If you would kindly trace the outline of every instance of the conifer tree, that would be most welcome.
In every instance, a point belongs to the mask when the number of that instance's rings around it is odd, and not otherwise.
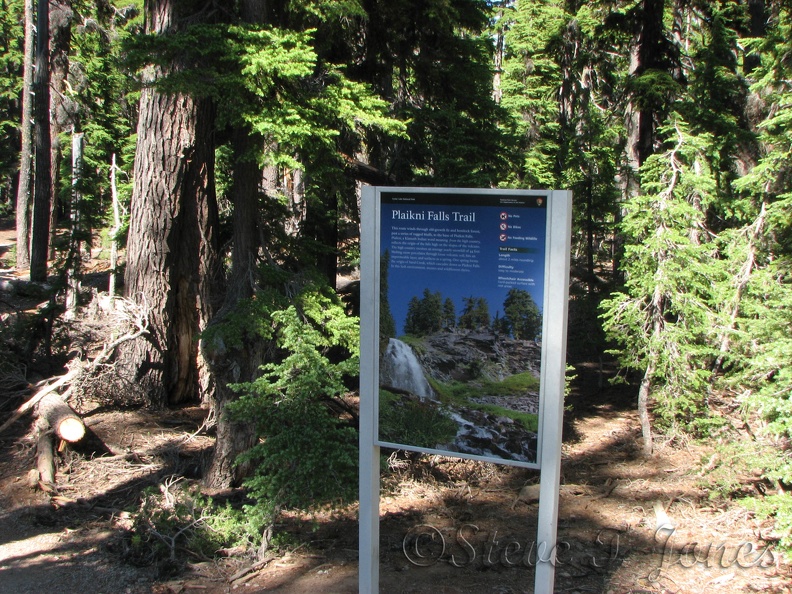
[[[678,424],[690,429],[707,416],[706,399],[710,375],[707,363],[713,360],[712,335],[715,318],[712,308],[712,278],[720,272],[711,265],[714,248],[695,233],[706,223],[705,210],[715,197],[715,182],[708,165],[707,154],[711,138],[692,136],[682,119],[675,119],[666,131],[674,144],[663,153],[651,156],[641,170],[643,188],[647,193],[628,202],[626,214],[621,226],[625,237],[625,292],[617,292],[603,303],[603,321],[606,332],[620,347],[616,353],[621,365],[643,371],[639,394],[638,406],[643,436],[643,451],[646,456],[652,454],[653,444],[650,412],[653,408],[668,425]]]
[[[542,320],[540,310],[531,296],[528,292],[520,289],[511,288],[503,304],[504,312],[504,318],[512,335],[517,339],[536,340],[541,333]]]
[[[486,330],[490,328],[491,319],[489,312],[489,305],[485,298],[472,296],[463,298],[463,310],[458,321],[458,327],[469,330]]]
[[[17,270],[29,269],[30,263],[30,244],[31,208],[32,154],[32,118],[34,97],[32,93],[33,75],[33,57],[34,39],[33,16],[33,0],[23,0],[24,6],[24,24],[23,80],[21,104],[22,104],[20,123],[21,134],[20,143],[19,174],[16,205],[16,234],[17,242],[15,266]]]
[[[444,329],[451,330],[456,327],[456,311],[455,306],[451,298],[446,298],[443,303],[443,320],[442,325]]]

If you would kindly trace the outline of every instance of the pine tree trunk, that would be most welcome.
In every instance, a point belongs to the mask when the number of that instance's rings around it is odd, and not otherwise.
[[[31,198],[30,194],[32,167],[32,129],[31,124],[33,112],[33,60],[34,42],[33,15],[33,0],[24,0],[25,36],[24,51],[21,133],[21,151],[19,177],[16,206],[16,270],[24,270],[30,268],[30,254]]]
[[[198,336],[207,324],[212,312],[211,300],[218,261],[216,240],[217,212],[214,179],[213,105],[206,99],[197,100],[187,95],[163,93],[152,85],[160,73],[150,69],[141,94],[125,280],[126,296],[149,310],[150,334],[146,339],[127,344],[118,357],[122,372],[146,389],[153,405],[173,404],[199,397],[202,391],[211,390],[211,383],[199,353]],[[176,18],[171,0],[159,0],[148,4],[148,32],[162,34],[172,30],[171,22]]]
[[[71,0],[50,1],[50,103],[51,125],[50,129],[51,155],[51,173],[50,237],[49,246],[51,259],[55,258],[56,237],[58,221],[59,203],[60,172],[62,156],[61,134],[77,127],[76,103],[67,97],[67,82],[69,71],[69,53],[71,45],[71,25],[74,15],[71,6]]]
[[[650,362],[646,369],[639,388],[637,410],[642,432],[642,454],[647,457],[651,456],[653,449],[653,440],[649,410],[649,403],[652,381],[652,376],[655,372],[654,363]]]
[[[35,174],[31,245],[30,280],[34,282],[47,282],[47,261],[48,251],[51,193],[51,166],[49,105],[50,107],[48,34],[49,28],[49,3],[43,0],[39,0],[37,26],[36,63],[34,81],[35,103]]]
[[[221,338],[223,324],[241,300],[252,296],[255,282],[257,252],[259,248],[258,203],[261,173],[254,156],[263,144],[263,140],[244,129],[236,129],[233,139],[235,161],[233,183],[231,190],[234,203],[233,232],[234,241],[231,274],[223,306],[212,323],[218,337],[214,342],[204,343],[203,348],[216,382],[211,415],[216,421],[217,434],[216,445],[204,479],[206,486],[217,489],[239,486],[250,470],[249,465],[234,465],[237,457],[257,442],[254,422],[233,422],[226,413],[227,404],[239,399],[239,393],[229,388],[229,384],[253,381],[258,375],[260,366],[265,363],[267,346],[264,338],[253,333],[245,333],[233,347],[226,347]]]
[[[226,413],[226,406],[239,398],[239,393],[229,388],[229,384],[252,381],[257,377],[261,365],[265,363],[267,345],[262,337],[252,333],[245,333],[234,347],[227,348],[219,337],[214,343],[203,343],[203,350],[216,383],[210,417],[215,419],[217,434],[215,449],[205,474],[204,482],[207,487],[218,489],[238,486],[250,473],[250,464],[235,464],[237,457],[257,443],[257,436],[254,422],[233,422]],[[262,172],[257,162],[257,154],[264,148],[264,139],[241,126],[233,132],[234,172],[231,193],[233,201],[233,246],[231,276],[228,283],[223,305],[212,324],[221,336],[223,324],[241,300],[249,298],[253,295],[256,278],[257,259],[260,246],[259,223],[259,197],[262,192]],[[245,0],[240,6],[244,21],[252,23],[264,21],[260,3],[255,0]]]

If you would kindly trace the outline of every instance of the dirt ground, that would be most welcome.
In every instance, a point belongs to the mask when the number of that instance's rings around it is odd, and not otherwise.
[[[200,407],[158,412],[113,409],[99,403],[83,402],[79,406],[90,432],[84,445],[60,451],[54,498],[30,486],[28,473],[35,465],[35,448],[27,416],[0,435],[0,594],[40,593],[56,587],[60,594],[281,592],[293,594],[357,592],[358,531],[355,506],[310,514],[286,513],[276,531],[289,536],[264,566],[251,568],[251,558],[239,555],[218,560],[193,559],[180,574],[165,576],[153,566],[136,566],[129,559],[129,533],[143,488],[159,488],[177,474],[196,481],[213,439],[198,432],[205,413]],[[631,388],[601,387],[596,366],[581,363],[565,426],[558,533],[555,593],[641,593],[764,592],[774,594],[792,592],[790,565],[775,548],[772,526],[730,501],[710,497],[706,464],[714,444],[660,440],[653,458],[640,457],[640,431]],[[381,593],[533,593],[535,556],[547,554],[535,546],[538,505],[535,495],[538,473],[524,469],[432,456],[412,460],[394,456],[383,471],[380,550],[380,589]],[[10,408],[0,405],[0,424],[7,418]],[[0,306],[7,305],[13,295],[1,293]],[[10,238],[0,234],[0,251]]]

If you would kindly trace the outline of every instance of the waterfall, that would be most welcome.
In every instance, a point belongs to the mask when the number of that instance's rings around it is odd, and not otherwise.
[[[394,338],[390,338],[387,348],[380,361],[380,367],[379,382],[381,386],[394,388],[414,394],[423,399],[434,399],[434,394],[425,376],[422,368],[411,348],[403,342]]]

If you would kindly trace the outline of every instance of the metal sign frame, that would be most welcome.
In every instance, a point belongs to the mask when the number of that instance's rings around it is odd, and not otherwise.
[[[379,386],[380,244],[381,193],[428,194],[529,196],[539,193],[548,196],[546,221],[542,342],[542,358],[540,376],[539,440],[536,465],[529,465],[540,470],[540,495],[537,536],[537,558],[534,593],[539,594],[552,594],[554,582],[561,452],[562,422],[566,364],[567,311],[572,205],[572,192],[562,190],[509,190],[486,189],[366,187],[362,190],[361,235],[361,337],[360,426],[359,592],[377,593],[379,589],[379,536],[380,450],[377,423],[377,406]],[[439,451],[442,455],[454,455],[450,452]]]

